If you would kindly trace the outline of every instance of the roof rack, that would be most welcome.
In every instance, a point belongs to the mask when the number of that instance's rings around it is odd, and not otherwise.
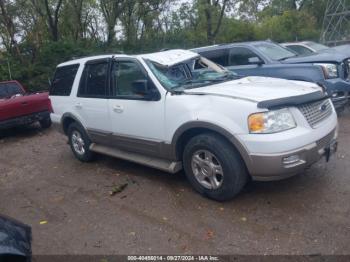
[[[71,59],[72,60],[80,59],[85,58],[96,56],[101,56],[106,55],[106,56],[110,55],[113,56],[111,55],[121,54],[125,54],[124,52],[120,51],[115,51],[117,52],[109,53],[95,53],[84,56],[72,56]]]

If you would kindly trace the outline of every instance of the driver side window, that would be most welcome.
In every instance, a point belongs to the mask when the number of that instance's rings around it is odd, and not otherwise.
[[[259,59],[257,60],[262,60],[258,57],[259,56],[247,48],[239,47],[234,47],[236,48],[232,48],[229,53],[229,66],[249,65],[251,65],[250,59],[255,58]]]
[[[129,97],[142,98],[142,95],[138,94],[134,87],[137,82],[143,81],[147,81],[147,76],[144,72],[139,64],[133,61],[119,61],[113,63],[111,75],[112,87],[113,88],[112,93],[114,97]]]

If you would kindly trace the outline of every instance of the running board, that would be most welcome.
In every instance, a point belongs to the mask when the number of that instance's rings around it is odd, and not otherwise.
[[[92,143],[90,146],[90,150],[94,152],[103,154],[133,162],[140,164],[157,169],[170,173],[174,174],[182,170],[182,162],[175,162],[168,160],[147,156],[141,155],[143,154],[133,153],[114,148]]]

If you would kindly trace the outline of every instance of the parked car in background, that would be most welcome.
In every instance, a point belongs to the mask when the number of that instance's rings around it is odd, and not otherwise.
[[[337,147],[337,117],[333,105],[323,89],[313,83],[261,77],[242,78],[194,52],[183,50],[170,50],[162,52],[135,56],[121,55],[109,55],[83,58],[58,65],[50,92],[53,108],[52,121],[68,138],[70,146],[76,158],[82,161],[92,161],[94,153],[100,153],[135,162],[172,173],[184,170],[188,179],[194,188],[203,195],[216,200],[228,200],[240,192],[249,178],[263,181],[283,179],[299,173],[326,155],[327,160]]]
[[[343,109],[348,101],[348,95],[350,91],[349,56],[338,53],[333,54],[323,53],[317,53],[306,56],[299,56],[295,53],[282,46],[270,41],[255,41],[257,42],[234,43],[230,44],[218,45],[192,49],[192,50],[237,73],[244,76],[265,76],[283,78],[293,80],[307,81],[317,83],[325,87],[334,104],[337,109]]]
[[[22,85],[17,81],[8,81],[4,82],[0,82],[0,130],[19,126],[28,125],[38,121],[43,128],[47,128],[51,126],[50,113],[52,110],[50,101],[48,96],[48,92],[36,93],[28,93]]]
[[[332,49],[331,48],[325,45],[321,44],[311,41],[304,41],[300,42],[295,42],[285,43],[281,43],[282,46],[286,47],[299,55],[309,55],[314,53],[326,51],[330,51]]]
[[[335,52],[339,52],[347,56],[348,57],[350,57],[350,45],[342,45],[333,47],[329,47],[325,45],[311,41],[301,41],[303,42],[298,42],[282,43],[281,45],[288,48],[295,52],[299,55],[309,55],[313,53],[322,52],[328,52],[330,53]]]

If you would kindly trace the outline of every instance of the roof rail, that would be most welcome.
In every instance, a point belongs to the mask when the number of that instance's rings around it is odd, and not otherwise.
[[[111,52],[107,53],[94,53],[84,56],[72,56],[71,59],[72,60],[80,59],[85,58],[96,56],[109,55],[113,56],[111,55],[121,54],[125,54],[124,52],[120,51],[115,51],[117,52],[109,53]]]

